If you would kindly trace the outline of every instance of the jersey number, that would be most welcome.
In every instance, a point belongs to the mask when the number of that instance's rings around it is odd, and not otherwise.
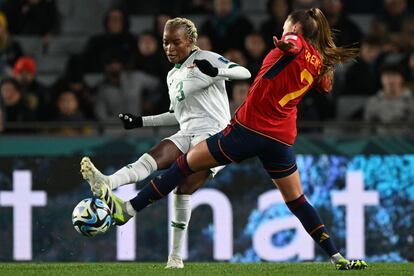
[[[289,93],[284,96],[278,103],[283,107],[290,101],[294,99],[299,97],[305,93],[313,83],[314,79],[310,72],[306,69],[304,69],[300,74],[301,82],[306,85],[304,86],[300,89]]]
[[[179,95],[176,96],[176,98],[178,101],[182,101],[186,98],[185,97],[183,89],[183,82],[181,81],[177,83],[176,87],[178,90]]]

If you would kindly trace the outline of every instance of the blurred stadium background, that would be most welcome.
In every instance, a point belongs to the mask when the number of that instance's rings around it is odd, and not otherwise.
[[[413,261],[414,231],[414,2],[410,0],[173,0],[168,1],[154,0],[0,0],[0,75],[0,261],[165,261],[168,253],[169,199],[147,209],[126,225],[93,240],[79,236],[71,226],[71,211],[78,201],[90,195],[88,186],[80,180],[79,163],[81,156],[88,155],[108,174],[133,161],[162,138],[175,132],[176,128],[155,128],[125,131],[116,117],[119,112],[147,115],[165,112],[169,105],[165,77],[171,66],[164,56],[161,41],[163,25],[170,17],[183,16],[193,19],[199,31],[199,45],[202,49],[216,51],[256,73],[263,57],[272,46],[271,35],[280,36],[285,18],[295,8],[321,7],[335,31],[337,45],[361,47],[358,61],[336,68],[334,91],[327,96],[312,91],[303,99],[298,113],[299,135],[296,148],[305,193],[321,213],[339,247],[349,258],[363,258],[376,262],[390,261],[401,262]],[[251,160],[238,165],[230,165],[193,197],[194,210],[184,255],[190,261],[260,262],[265,261],[326,261],[325,257],[307,236],[282,202],[280,196],[256,161]],[[242,102],[250,82],[230,82],[227,88],[233,110]],[[142,184],[125,186],[118,192],[126,198],[134,196]]]

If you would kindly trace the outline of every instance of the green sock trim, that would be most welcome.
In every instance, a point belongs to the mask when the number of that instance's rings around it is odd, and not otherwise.
[[[171,221],[171,227],[172,227],[184,230],[186,226],[186,224],[184,223],[182,223]]]

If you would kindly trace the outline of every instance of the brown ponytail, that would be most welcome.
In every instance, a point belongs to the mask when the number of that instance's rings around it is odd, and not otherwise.
[[[295,11],[289,16],[293,24],[297,23],[301,24],[303,36],[311,42],[317,49],[321,55],[323,61],[323,65],[321,75],[323,75],[329,71],[331,71],[336,64],[342,64],[354,58],[358,55],[359,51],[357,48],[352,48],[336,47],[333,38],[330,26],[326,18],[320,9],[316,8],[312,8],[313,9]]]

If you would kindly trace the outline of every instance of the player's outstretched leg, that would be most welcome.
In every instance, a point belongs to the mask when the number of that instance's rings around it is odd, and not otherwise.
[[[80,164],[81,166],[81,170],[80,170],[84,180],[86,180],[89,184],[91,188],[92,193],[96,196],[99,197],[101,196],[101,186],[104,185],[109,185],[109,177],[103,174],[96,168],[92,162],[89,157],[83,157]]]
[[[157,164],[154,158],[150,154],[144,153],[138,160],[133,163],[127,165],[117,171],[113,174],[108,177],[111,189],[115,189],[126,184],[135,183],[144,179],[152,173],[158,169]]]

